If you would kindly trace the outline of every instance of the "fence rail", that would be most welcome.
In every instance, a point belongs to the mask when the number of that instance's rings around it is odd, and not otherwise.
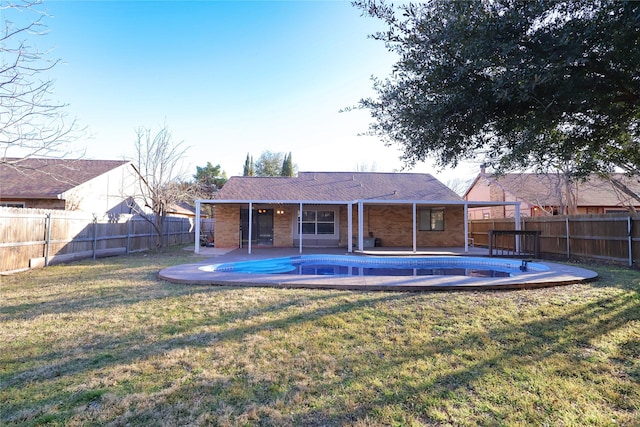
[[[522,230],[531,231],[539,231],[539,249],[541,258],[570,259],[574,258],[599,260],[626,264],[630,266],[640,265],[640,214],[607,214],[603,215],[558,216],[548,217],[523,217],[520,225]],[[489,230],[515,230],[515,224],[513,218],[501,219],[473,220],[469,223],[469,238],[474,240],[474,246],[484,246],[489,247]]]
[[[156,247],[156,234],[149,222],[135,217],[123,222],[100,222],[94,217],[83,213],[49,210],[5,208],[0,208],[0,272],[9,272],[79,259],[131,253],[150,249]],[[164,246],[194,242],[194,226],[189,218],[166,217],[162,237]]]

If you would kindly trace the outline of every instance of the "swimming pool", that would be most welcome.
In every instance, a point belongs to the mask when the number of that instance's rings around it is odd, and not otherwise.
[[[277,266],[291,268],[286,261],[273,263],[272,259],[285,260],[314,256],[318,261],[333,256],[346,256],[341,247],[332,251],[307,249],[308,253],[300,256],[298,248],[268,249],[248,255],[245,249],[230,250],[226,252],[195,263],[170,266],[163,269],[157,274],[160,279],[179,284],[243,287],[263,287],[375,291],[408,291],[413,292],[459,290],[496,290],[536,288],[586,282],[597,279],[597,273],[572,265],[554,263],[543,261],[528,263],[526,272],[520,271],[522,260],[494,258],[478,256],[456,256],[447,254],[411,255],[346,255],[351,259],[362,263],[379,262],[379,258],[391,261],[404,258],[413,261],[419,260],[435,262],[454,258],[458,267],[467,262],[473,263],[471,267],[490,267],[495,270],[507,267],[510,277],[480,277],[445,275],[405,276],[356,276],[312,274],[308,275],[279,272]],[[259,273],[255,268],[252,273],[233,271],[232,266],[255,265],[256,261],[258,266],[277,271],[273,274],[266,272]]]
[[[383,257],[369,256],[365,257],[344,255],[301,255],[296,256],[217,264],[199,267],[200,271],[223,273],[256,274],[274,274],[328,276],[457,276],[480,277],[511,277],[524,274],[548,271],[548,267],[543,264],[518,260],[491,258],[454,256],[450,257],[442,256],[418,257]]]

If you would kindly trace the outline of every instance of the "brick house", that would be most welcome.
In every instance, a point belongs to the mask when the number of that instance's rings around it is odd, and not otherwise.
[[[201,204],[213,204],[215,224],[214,238],[215,246],[228,248],[247,247],[250,254],[252,246],[275,247],[304,247],[346,247],[350,252],[354,246],[360,250],[374,246],[414,248],[423,247],[467,247],[467,210],[470,204],[429,174],[356,172],[300,172],[297,177],[231,177],[213,200],[196,200],[196,216],[199,217]]]
[[[140,182],[141,178],[133,164],[129,161],[117,160],[90,160],[31,158],[17,159],[9,158],[0,164],[0,206],[28,208],[55,209],[73,211],[82,211],[113,218],[125,214],[132,214],[129,203],[134,197],[136,187]]]
[[[583,182],[575,182],[567,185],[560,174],[515,173],[496,176],[486,173],[483,167],[463,197],[466,201],[521,202],[521,216],[548,216],[568,213],[570,204],[573,208],[572,214],[600,214],[618,212],[627,212],[633,209],[640,210],[640,203],[616,188],[608,181],[594,176]],[[515,216],[513,204],[469,209],[469,219],[511,218]],[[614,174],[614,177],[622,182],[636,194],[640,194],[640,182],[637,177],[628,177],[622,174]]]

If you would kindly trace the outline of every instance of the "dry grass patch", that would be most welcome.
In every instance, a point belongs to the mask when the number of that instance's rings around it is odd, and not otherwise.
[[[54,267],[2,278],[0,313],[2,347],[0,351],[0,424],[15,425],[354,425],[635,425],[640,417],[640,272],[615,267],[596,267],[602,278],[596,283],[526,291],[431,293],[359,292],[187,286],[157,281],[156,272],[169,265],[194,262],[190,254],[175,248],[171,253],[112,258]]]

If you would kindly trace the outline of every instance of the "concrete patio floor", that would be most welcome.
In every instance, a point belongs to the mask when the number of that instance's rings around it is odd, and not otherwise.
[[[283,288],[311,288],[374,291],[480,290],[513,289],[546,287],[577,283],[593,280],[597,278],[597,273],[590,270],[563,264],[540,262],[548,267],[549,271],[518,274],[506,277],[430,276],[327,276],[280,274],[250,274],[203,271],[200,267],[210,265],[243,261],[294,256],[300,255],[299,248],[253,248],[250,255],[246,249],[201,248],[199,255],[204,259],[200,262],[169,267],[159,272],[159,278],[170,282],[184,284],[255,287],[260,286]],[[353,254],[353,256],[381,255],[390,256],[435,256],[442,255],[471,256],[475,257],[488,255],[488,250],[481,248],[472,248],[465,254],[463,248],[423,248],[415,253],[411,249],[390,250],[386,248],[373,248],[360,254]],[[346,248],[303,248],[303,255],[318,254],[347,255]]]

